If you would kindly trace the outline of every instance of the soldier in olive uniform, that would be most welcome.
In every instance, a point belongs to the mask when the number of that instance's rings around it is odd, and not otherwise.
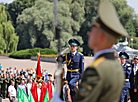
[[[6,98],[8,87],[8,81],[6,77],[6,75],[5,73],[3,79],[4,77],[3,81],[2,90],[2,95],[4,99]]]
[[[17,75],[16,73],[14,78],[15,80],[15,88],[17,91],[17,87],[20,83],[19,78],[18,79]]]
[[[13,80],[15,83],[15,80],[12,75],[13,74],[9,74],[9,76],[10,84]]]
[[[98,11],[98,15],[99,15],[97,19],[92,25],[91,30],[88,34],[89,39],[88,43],[90,48],[93,49],[94,53],[94,60],[92,64],[84,71],[81,82],[79,86],[79,90],[74,99],[75,102],[119,102],[120,97],[121,93],[124,83],[124,73],[123,69],[121,65],[115,57],[114,59],[114,51],[111,49],[113,44],[115,43],[120,36],[124,36],[129,37],[129,36],[120,22],[118,18],[114,7],[112,3],[108,0],[104,0],[99,4]]]
[[[7,86],[6,98],[7,96],[8,98],[8,88],[10,85],[10,83],[9,74],[6,74]]]
[[[2,90],[3,78],[3,73],[1,73],[0,80],[0,97],[2,97]]]

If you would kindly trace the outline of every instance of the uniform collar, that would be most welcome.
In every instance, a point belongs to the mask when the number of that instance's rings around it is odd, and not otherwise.
[[[78,52],[76,51],[74,53],[70,52],[74,55]]]
[[[113,50],[111,49],[104,49],[106,50],[101,50],[95,53],[94,57],[94,61],[96,59],[100,56],[107,53],[113,53]]]
[[[124,66],[128,63],[124,62],[126,63],[122,64],[122,66]]]

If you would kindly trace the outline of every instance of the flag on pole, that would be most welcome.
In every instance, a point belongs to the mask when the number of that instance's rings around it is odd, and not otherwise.
[[[28,102],[35,102],[33,97],[31,93],[31,91],[30,91],[28,99]]]
[[[49,101],[48,90],[49,89],[47,89],[43,102],[48,102]]]
[[[28,97],[24,90],[22,88],[22,98],[23,96],[22,102],[29,102],[28,99]]]
[[[18,102],[29,102],[28,99],[28,97],[24,90],[19,88],[18,90],[17,99],[18,97]]]
[[[51,100],[53,96],[52,83],[50,82],[48,82],[47,85],[49,97],[49,101],[50,102],[50,100]]]
[[[38,80],[39,81],[42,77],[41,69],[40,58],[40,52],[39,50],[38,57],[37,65],[36,74],[36,80]]]
[[[31,92],[34,100],[36,102],[38,102],[38,98],[37,89],[37,83],[35,83],[35,86],[33,82],[32,82]]]
[[[19,87],[17,95],[18,101],[18,102],[22,102],[22,91]]]
[[[42,82],[41,91],[40,98],[40,102],[43,102],[44,99],[46,94],[47,88],[44,82]]]

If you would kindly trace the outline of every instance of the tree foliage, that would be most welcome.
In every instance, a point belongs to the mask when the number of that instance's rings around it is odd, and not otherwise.
[[[35,2],[35,5],[30,8],[24,10],[21,15],[18,16],[17,20],[17,24],[18,24],[16,29],[20,39],[19,40],[19,49],[32,48],[36,47],[47,48],[51,48],[55,50],[57,50],[57,41],[55,38],[55,31],[53,23],[54,23],[53,4],[53,2],[48,1],[44,0],[40,0]],[[77,33],[80,29],[80,26],[84,19],[84,18],[82,15],[84,14],[83,10],[79,11],[80,13],[77,14],[75,10],[75,9],[72,10],[71,8],[75,8],[74,4],[67,3],[62,1],[59,1],[58,6],[58,26],[60,27],[61,31],[61,43],[62,49],[64,49],[69,46],[68,44],[68,40],[72,38],[75,38],[79,40],[81,44],[82,42],[83,44],[82,37],[78,36],[77,37]],[[76,5],[78,5],[78,9],[80,7],[76,1]],[[78,50],[82,51],[82,47]]]
[[[11,21],[7,21],[7,15],[5,11],[5,8],[3,4],[0,4],[0,44],[1,42],[0,47],[0,53],[3,53],[4,51],[7,52],[11,52],[16,50],[17,49],[18,39],[18,38],[15,34],[15,30],[13,26],[12,25]]]
[[[114,5],[117,11],[117,13],[122,24],[125,28],[128,33],[129,34],[134,38],[135,38],[137,34],[138,36],[138,19],[136,14],[135,13],[133,8],[129,6],[128,5],[126,0],[110,0]],[[86,35],[89,30],[90,30],[90,26],[91,22],[95,21],[95,20],[97,17],[97,9],[98,5],[101,0],[85,0],[85,7],[84,5],[85,13],[85,21],[84,21],[78,34],[78,35],[82,36],[84,42],[83,47],[83,52],[85,55],[89,55],[93,52],[91,51],[93,50],[89,49],[88,44],[88,37]],[[123,41],[126,39],[123,37],[118,40],[119,41]],[[137,44],[133,44],[136,45],[136,46],[133,47],[136,48]]]
[[[6,14],[10,14],[11,20],[13,21],[13,25],[16,29],[16,19],[18,16],[19,15],[20,15],[23,10],[32,6],[33,4],[34,6],[34,2],[37,0],[14,0],[13,2],[9,4],[5,4],[6,10],[9,12]]]
[[[53,7],[53,0],[17,0],[9,4],[6,4],[6,9],[9,13],[14,23],[14,27],[16,27],[16,31],[19,36],[19,39],[18,50],[22,49],[38,47],[45,48],[51,48],[55,50],[57,50],[57,42],[58,42],[55,38],[55,29],[53,25],[54,20]],[[88,38],[87,34],[89,30],[90,31],[91,27],[90,26],[93,21],[98,17],[97,12],[98,3],[103,0],[58,0],[58,23],[61,30],[61,43],[62,49],[64,49],[69,46],[67,41],[71,38],[75,38],[79,40],[80,41],[82,45],[79,50],[82,51],[83,49],[83,54],[86,55],[91,55],[93,50],[88,47]],[[118,15],[121,22],[130,36],[134,39],[134,48],[138,49],[138,44],[137,46],[138,40],[137,41],[138,34],[138,16],[135,12],[133,8],[128,5],[126,0],[110,0],[115,6]],[[126,38],[122,37],[117,42],[121,42],[125,40],[125,39]],[[0,18],[0,19],[4,19],[5,18]],[[129,44],[130,45],[131,41]]]

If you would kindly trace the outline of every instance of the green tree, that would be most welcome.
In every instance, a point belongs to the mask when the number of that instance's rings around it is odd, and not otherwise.
[[[137,19],[138,21],[136,14],[134,14],[134,9],[132,7],[128,6],[127,1],[125,0],[110,0],[115,6],[115,7],[117,11],[117,13],[121,22],[125,28],[128,33],[129,34],[133,37],[135,37],[138,31],[138,26]],[[90,26],[92,22],[96,19],[98,15],[97,14],[97,9],[98,5],[101,0],[85,0],[85,6],[84,4],[85,14],[85,20],[82,25],[79,32],[78,31],[78,35],[82,36],[84,42],[83,47],[83,51],[84,55],[91,55],[93,50],[89,49],[88,44],[88,39],[87,34],[91,27]],[[126,39],[123,37],[119,39],[119,41],[123,41]]]
[[[21,15],[18,16],[17,21],[17,32],[19,36],[19,44],[18,48],[21,49],[32,48],[36,47],[47,48],[51,48],[55,50],[57,50],[57,42],[58,42],[55,38],[55,31],[53,23],[54,23],[53,4],[53,2],[51,2],[44,0],[40,0],[35,2],[35,5],[30,8],[24,10]],[[58,26],[60,27],[61,31],[61,41],[62,49],[64,49],[69,46],[68,44],[68,40],[72,38],[75,38],[79,40],[81,44],[83,43],[82,38],[83,37],[77,36],[77,33],[80,29],[80,25],[83,21],[84,19],[82,15],[84,14],[83,10],[81,8],[81,14],[78,13],[78,14],[71,10],[71,8],[75,8],[75,4],[76,4],[76,7],[80,7],[78,2],[77,4],[77,2],[71,7],[70,6],[72,5],[64,1],[59,1],[58,6]],[[82,51],[82,49],[80,46],[79,50]],[[76,10],[80,11],[77,8],[76,9]],[[80,18],[76,18],[79,17],[80,16]],[[74,16],[74,20],[73,18]]]
[[[15,30],[13,26],[12,25],[11,21],[7,21],[7,15],[5,11],[5,8],[3,4],[0,4],[0,44],[1,42],[0,49],[0,53],[3,53],[5,49],[6,54],[8,52],[16,51],[18,42],[18,36],[15,35]]]
[[[13,2],[9,4],[5,4],[6,10],[9,12],[6,14],[10,16],[7,16],[11,19],[9,20],[12,20],[14,26],[16,29],[16,19],[18,16],[18,14],[19,16],[24,9],[25,9],[33,6],[35,1],[37,0],[16,0],[14,1]]]
[[[79,32],[78,31],[78,35],[82,36],[84,42],[82,46],[83,46],[83,54],[86,55],[91,55],[93,51],[88,46],[88,38],[87,33],[89,32],[91,28],[91,24],[97,17],[98,16],[96,10],[97,12],[98,3],[99,5],[100,0],[85,0],[84,11],[85,9],[85,13],[84,17],[85,15],[85,20],[82,25]]]

